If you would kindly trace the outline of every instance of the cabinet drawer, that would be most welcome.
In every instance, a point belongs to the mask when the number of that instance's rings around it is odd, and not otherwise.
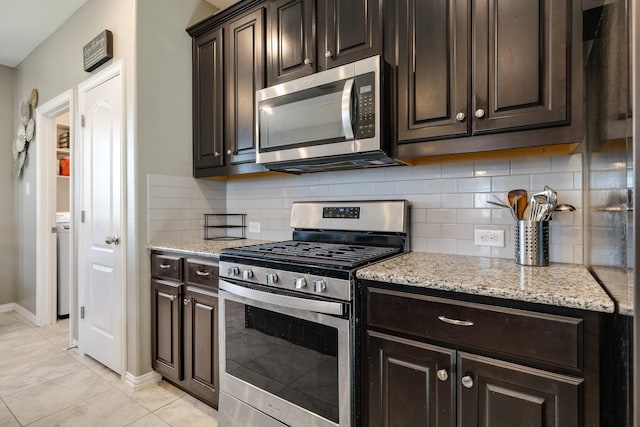
[[[210,261],[199,259],[187,259],[186,266],[186,282],[190,284],[195,284],[217,289],[218,287],[218,261]]]
[[[367,293],[368,313],[368,327],[376,327],[437,341],[456,347],[471,348],[475,351],[484,350],[493,354],[508,355],[580,371],[583,369],[583,319],[458,301],[381,289],[369,288]]]
[[[152,253],[151,260],[151,272],[153,277],[162,278],[171,280],[182,281],[182,259],[181,257]]]

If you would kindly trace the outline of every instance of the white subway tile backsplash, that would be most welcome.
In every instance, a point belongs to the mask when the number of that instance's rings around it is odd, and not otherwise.
[[[465,163],[447,163],[442,165],[442,177],[445,178],[470,177],[474,176],[474,165],[470,162]]]
[[[468,194],[454,193],[452,194],[441,194],[441,200],[442,208],[474,208],[474,194]]]
[[[501,161],[480,161],[474,162],[474,176],[479,177],[488,176],[492,176],[509,175],[510,171],[510,160],[503,160]]]
[[[565,190],[573,190],[574,178],[574,174],[571,172],[564,172],[562,173],[536,174],[531,176],[531,188],[535,191],[539,191],[543,190],[545,185],[548,185],[556,191]]]
[[[552,173],[552,166],[551,157],[527,157],[525,158],[511,159],[511,174],[529,174]]]
[[[472,193],[475,192],[487,192],[491,191],[491,177],[478,177],[476,178],[457,179],[457,192],[461,193],[468,192]]]
[[[247,213],[247,221],[261,222],[261,233],[249,233],[248,237],[267,240],[291,239],[290,212],[291,202],[305,200],[337,200],[406,199],[411,203],[410,230],[411,247],[413,251],[477,255],[504,258],[514,258],[513,228],[514,220],[507,209],[494,207],[486,203],[493,194],[504,201],[510,189],[522,188],[532,193],[548,185],[558,191],[560,202],[573,204],[579,210],[574,213],[557,213],[551,227],[552,262],[582,263],[582,153],[568,156],[543,157],[382,168],[237,180],[225,182],[159,175],[148,175],[148,228],[150,241],[202,238],[203,213]],[[506,246],[502,248],[478,246],[473,245],[473,230],[479,228],[504,229]],[[600,187],[606,187],[621,178],[609,172]]]

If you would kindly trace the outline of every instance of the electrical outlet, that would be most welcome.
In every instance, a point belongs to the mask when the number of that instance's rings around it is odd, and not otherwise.
[[[259,222],[249,222],[249,224],[248,231],[252,233],[260,233],[261,229],[261,223]]]
[[[504,230],[488,230],[476,229],[474,236],[474,245],[483,246],[505,247],[505,243]]]

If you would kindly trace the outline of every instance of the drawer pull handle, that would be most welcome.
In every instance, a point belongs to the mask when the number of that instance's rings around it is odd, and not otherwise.
[[[472,388],[474,384],[472,377],[468,375],[467,375],[463,377],[462,377],[461,381],[462,385],[466,388]]]
[[[196,273],[199,276],[203,277],[207,277],[211,274],[208,272],[204,272],[197,270]]]
[[[448,377],[448,373],[446,369],[441,369],[437,371],[437,378],[441,381],[447,381]]]
[[[452,319],[445,316],[438,316],[438,319],[443,322],[453,325],[460,326],[473,326],[474,324],[473,322],[464,320]]]
[[[161,269],[167,269],[171,268],[171,265],[169,264],[160,264],[159,267]]]

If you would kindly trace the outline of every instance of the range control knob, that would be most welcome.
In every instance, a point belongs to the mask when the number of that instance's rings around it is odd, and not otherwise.
[[[244,280],[248,280],[252,278],[253,276],[253,272],[250,270],[243,270],[242,273],[242,279]]]
[[[234,277],[239,275],[240,274],[239,269],[238,267],[229,267],[227,271],[227,275],[231,277]]]
[[[320,279],[318,280],[314,280],[313,282],[313,286],[314,292],[318,293],[323,292],[326,290],[326,283],[324,280]]]
[[[268,273],[266,276],[266,280],[267,284],[271,285],[275,284],[278,280],[278,277],[276,273]]]
[[[298,277],[294,279],[294,285],[295,289],[302,289],[307,286],[306,279],[303,277]]]

